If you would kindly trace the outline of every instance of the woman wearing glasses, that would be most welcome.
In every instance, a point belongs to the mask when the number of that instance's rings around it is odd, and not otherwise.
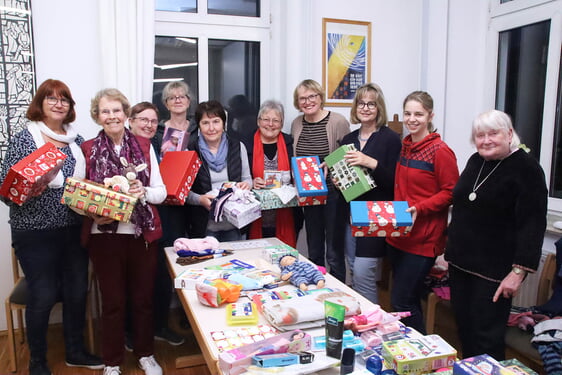
[[[280,102],[269,100],[263,103],[259,110],[257,123],[258,128],[253,137],[253,142],[247,146],[248,150],[254,189],[260,189],[265,188],[264,171],[269,170],[286,171],[288,180],[290,181],[290,160],[293,155],[293,142],[291,136],[281,132],[284,120],[284,108]],[[269,237],[276,237],[291,246],[296,248],[296,238],[293,213],[293,208],[284,208],[273,210],[262,210],[262,217],[250,225],[249,239],[255,239]]]
[[[342,138],[341,144],[353,144],[358,151],[350,151],[344,156],[350,165],[362,166],[367,168],[377,184],[375,188],[357,198],[358,201],[380,201],[393,200],[394,181],[395,171],[401,148],[401,140],[397,133],[386,126],[387,120],[387,114],[384,96],[382,90],[377,84],[369,83],[358,88],[352,105],[350,118],[353,124],[360,123],[360,128]],[[386,242],[384,237],[367,237],[365,238],[357,238],[355,242],[356,246],[348,250],[348,260],[351,265],[354,289],[372,302],[378,303],[377,283],[382,257],[386,256]],[[346,233],[349,233],[349,213],[340,216],[346,226]],[[340,200],[345,200],[340,194]]]
[[[291,130],[294,140],[295,156],[301,156],[318,155],[321,161],[338,147],[341,139],[350,132],[349,122],[341,115],[324,109],[324,92],[319,83],[310,79],[301,82],[295,89],[293,95],[295,108],[303,113],[293,120]],[[329,179],[327,179],[329,192],[326,205],[310,206],[304,207],[304,213],[309,259],[314,263],[321,266],[325,265],[325,257],[331,274],[341,281],[345,281],[346,271],[344,249],[344,237],[342,228],[335,228],[336,218],[344,208],[339,203],[339,193]]]
[[[34,375],[46,375],[51,374],[47,364],[47,332],[50,312],[55,303],[62,297],[64,337],[67,365],[101,369],[103,365],[100,359],[85,352],[83,339],[88,281],[88,253],[80,244],[82,218],[67,206],[60,203],[66,177],[73,176],[84,178],[85,172],[85,160],[79,145],[84,141],[71,124],[76,118],[75,104],[69,88],[61,81],[49,79],[40,85],[28,108],[26,116],[30,121],[25,129],[12,137],[2,164],[0,181],[4,180],[9,170],[13,165],[48,142],[52,143],[67,156],[59,173],[42,191],[27,200],[20,206],[5,200],[10,208],[10,222],[13,248],[26,277],[28,295],[25,315],[27,340],[30,353],[29,374]]]

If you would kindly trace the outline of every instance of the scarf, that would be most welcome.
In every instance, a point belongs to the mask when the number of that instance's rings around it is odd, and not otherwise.
[[[43,134],[59,142],[67,143],[71,149],[71,153],[75,160],[73,176],[79,178],[85,178],[85,160],[82,151],[75,141],[78,135],[74,128],[68,124],[63,124],[63,128],[67,134],[63,135],[54,132],[43,122],[37,122],[33,121],[28,124],[27,128],[33,138],[38,149],[46,143],[42,135]],[[56,174],[56,177],[47,185],[53,189],[63,187],[65,180],[62,169]]]
[[[206,142],[202,136],[199,137],[198,142],[199,147],[202,155],[211,169],[216,172],[219,172],[225,168],[227,163],[228,145],[227,139],[225,134],[223,133],[221,137],[220,143],[216,155],[211,152]]]
[[[292,247],[296,247],[296,237],[294,225],[293,212],[293,208],[282,208],[276,210],[276,214],[275,218],[276,224],[276,237],[287,244]],[[264,176],[264,162],[265,158],[263,144],[261,140],[260,132],[258,129],[254,135],[252,168],[253,176],[263,178]],[[290,171],[290,167],[286,145],[284,139],[283,135],[280,131],[277,141],[277,169],[283,171]],[[262,219],[260,218],[250,224],[250,239],[257,239],[262,238]]]
[[[103,130],[99,132],[93,143],[90,158],[87,162],[89,167],[89,180],[103,184],[104,178],[119,175],[124,175],[124,167],[120,161],[120,157],[124,157],[130,165],[138,165],[147,162],[140,146],[133,134],[129,130],[125,128],[121,149],[118,155],[114,149],[114,143],[106,134]],[[138,202],[135,206],[131,217],[131,221],[135,226],[135,237],[139,237],[144,230],[151,231],[155,229],[154,215],[150,205]],[[150,185],[150,173],[148,168],[137,173],[137,177],[145,187]],[[98,225],[98,229],[103,232],[116,233],[119,222],[115,221],[105,225]]]

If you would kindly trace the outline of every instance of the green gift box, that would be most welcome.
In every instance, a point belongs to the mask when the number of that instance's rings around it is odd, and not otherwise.
[[[253,191],[257,199],[260,203],[261,210],[268,210],[277,209],[281,208],[294,207],[298,205],[298,201],[296,196],[291,199],[287,204],[284,204],[279,197],[279,196],[269,189],[254,189]]]

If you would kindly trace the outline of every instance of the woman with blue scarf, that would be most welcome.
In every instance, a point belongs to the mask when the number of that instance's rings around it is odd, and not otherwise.
[[[195,206],[192,227],[193,237],[213,236],[222,242],[239,240],[243,239],[240,230],[225,220],[215,222],[209,214],[212,201],[223,183],[229,181],[236,182],[236,187],[247,190],[251,188],[252,183],[246,147],[238,140],[227,136],[225,131],[226,115],[224,108],[218,101],[211,101],[199,103],[195,115],[199,131],[197,136],[190,138],[189,150],[195,150],[198,154],[202,164],[187,200],[187,204]]]

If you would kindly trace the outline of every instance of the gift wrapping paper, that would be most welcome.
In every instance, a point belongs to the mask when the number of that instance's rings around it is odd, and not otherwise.
[[[395,237],[407,235],[412,224],[411,214],[406,211],[408,204],[406,201],[352,201],[350,204],[351,215],[352,235],[356,237]]]

